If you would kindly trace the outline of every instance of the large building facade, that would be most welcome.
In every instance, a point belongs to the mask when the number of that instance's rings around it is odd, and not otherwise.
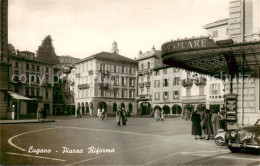
[[[127,112],[132,115],[137,115],[137,111],[135,97],[137,92],[136,88],[136,80],[137,62],[134,60],[125,57],[119,54],[116,42],[114,42],[113,45],[112,53],[106,52],[102,52],[88,57],[84,59],[77,63],[75,67],[76,75],[74,88],[75,94],[75,101],[76,109],[80,109],[81,114],[97,115],[97,109],[105,109],[109,115],[115,114],[118,107],[124,107]]]
[[[16,116],[20,115],[19,119],[25,116],[36,117],[36,113],[38,108],[46,108],[49,114],[53,114],[53,87],[52,89],[53,83],[53,64],[48,63],[43,61],[35,60],[34,53],[27,51],[21,51],[16,53],[18,54],[9,55],[8,59],[11,65],[9,70],[9,78],[10,90],[20,95],[25,96],[33,100],[28,100],[28,101],[24,100],[18,101],[17,99],[13,98],[10,99],[10,105],[15,106],[15,110]]]

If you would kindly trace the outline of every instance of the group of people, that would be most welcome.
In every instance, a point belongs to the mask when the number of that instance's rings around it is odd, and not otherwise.
[[[191,134],[195,136],[195,139],[203,139],[202,134],[202,130],[204,133],[206,141],[207,140],[209,140],[211,135],[214,136],[215,136],[218,134],[218,130],[221,129],[226,130],[225,114],[223,110],[220,111],[220,112],[213,110],[215,111],[211,111],[208,109],[206,109],[203,114],[200,113],[196,110],[192,112],[191,117],[192,125],[192,129]]]
[[[164,115],[165,117],[163,109],[161,112],[157,107],[154,113],[154,116],[156,121],[161,121],[159,120],[164,121]]]
[[[42,120],[45,121],[45,118],[46,120],[48,110],[45,108],[38,108],[37,113],[37,118],[38,120]]]
[[[116,112],[116,120],[117,126],[120,126],[122,121],[122,125],[126,125],[126,123],[128,119],[127,118],[127,114],[124,108],[121,109],[119,106]]]
[[[97,114],[99,118],[99,119],[106,120],[107,120],[107,112],[103,107],[102,109],[98,108],[98,110]]]

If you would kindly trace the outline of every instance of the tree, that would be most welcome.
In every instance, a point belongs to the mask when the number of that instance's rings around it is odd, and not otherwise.
[[[37,59],[40,60],[48,62],[55,64],[58,64],[59,62],[58,58],[55,52],[55,50],[53,46],[52,39],[50,35],[46,36],[42,42],[41,47],[40,45],[37,51]]]
[[[8,43],[8,55],[15,54],[16,52],[15,47],[10,43]]]

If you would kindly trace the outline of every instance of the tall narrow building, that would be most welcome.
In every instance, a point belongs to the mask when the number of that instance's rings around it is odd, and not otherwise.
[[[1,35],[0,42],[0,87],[0,117],[3,118],[7,118],[8,104],[8,96],[6,92],[8,89],[8,73],[9,75],[8,68],[9,68],[8,61],[8,16],[8,0],[0,0],[1,9],[0,12],[0,20],[1,18],[0,25],[0,37]]]

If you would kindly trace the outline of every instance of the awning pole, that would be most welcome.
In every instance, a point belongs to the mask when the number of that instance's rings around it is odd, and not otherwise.
[[[17,120],[19,120],[19,114],[20,110],[19,103],[20,102],[18,98],[17,107]]]
[[[244,68],[245,54],[243,50],[242,55],[242,80],[241,95],[241,125],[244,126]]]

